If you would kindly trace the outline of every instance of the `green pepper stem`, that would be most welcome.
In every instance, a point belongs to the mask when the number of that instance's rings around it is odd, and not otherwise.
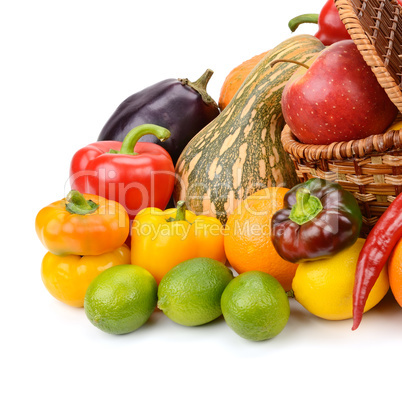
[[[318,24],[318,22],[319,14],[302,14],[290,20],[288,24],[289,28],[290,28],[291,32],[295,32],[295,31],[299,26],[300,25],[304,23],[313,23]]]
[[[185,201],[180,200],[180,201],[177,202],[177,207],[176,216],[174,220],[177,221],[182,221],[186,220],[186,209]]]
[[[189,222],[186,219],[186,211],[187,209],[184,201],[181,200],[177,202],[176,214],[175,218],[171,217],[165,220],[168,222],[186,221]]]
[[[95,212],[100,206],[91,200],[86,200],[80,192],[76,190],[71,190],[66,197],[66,210],[72,214],[86,215]]]
[[[162,142],[169,138],[171,134],[169,130],[160,126],[152,124],[143,124],[132,129],[125,137],[122,143],[121,150],[113,153],[120,154],[132,155],[136,155],[139,153],[134,152],[135,145],[142,136],[149,134],[155,135]]]
[[[323,207],[321,201],[316,197],[311,195],[309,190],[303,187],[298,189],[296,193],[296,202],[292,208],[289,218],[291,220],[299,225],[303,225],[314,218],[322,211]]]

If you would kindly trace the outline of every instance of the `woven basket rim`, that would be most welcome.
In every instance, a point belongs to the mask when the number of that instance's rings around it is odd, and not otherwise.
[[[362,158],[376,154],[383,154],[392,151],[402,151],[402,129],[398,130],[391,130],[385,133],[372,135],[362,139],[338,142],[334,142],[328,145],[318,145],[301,143],[293,133],[287,123],[283,129],[281,135],[281,140],[284,150],[297,160],[305,160],[308,162],[316,162],[322,160],[349,160],[355,158]]]
[[[335,0],[335,4],[338,10],[341,19],[367,64],[370,66],[381,86],[382,86],[392,102],[393,102],[400,112],[402,112],[402,92],[398,82],[396,82],[388,69],[391,66],[386,67],[373,42],[357,15],[353,4],[357,7],[356,3],[361,3],[365,8],[366,4],[375,0]],[[391,2],[396,7],[400,8],[400,17],[395,24],[402,25],[402,9],[396,0],[386,0]],[[389,41],[392,50],[392,41],[390,37],[384,36]],[[376,3],[384,3],[381,0]],[[374,15],[373,20],[377,20]]]

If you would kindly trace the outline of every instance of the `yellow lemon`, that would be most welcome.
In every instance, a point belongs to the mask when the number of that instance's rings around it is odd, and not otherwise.
[[[354,245],[338,253],[334,256],[330,258],[301,263],[299,265],[292,283],[293,292],[296,299],[299,303],[311,313],[319,317],[329,320],[340,320],[352,318],[353,293],[354,281],[356,266],[359,254],[364,244],[365,240],[359,238]],[[369,310],[382,300],[389,288],[389,283],[386,267],[384,267],[368,298],[364,312]]]

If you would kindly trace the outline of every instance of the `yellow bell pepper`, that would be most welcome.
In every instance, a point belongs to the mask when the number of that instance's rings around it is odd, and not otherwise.
[[[207,257],[225,263],[226,257],[224,250],[223,227],[218,219],[205,216],[198,216],[186,209],[184,202],[179,201],[177,207],[163,211],[156,208],[145,208],[137,214],[132,224],[131,241],[131,263],[147,269],[155,278],[158,283],[167,272],[181,262],[198,257]]]
[[[130,263],[130,251],[128,246],[125,244],[110,252],[95,256],[89,256],[67,255],[62,256],[53,254],[49,252],[43,257],[41,272],[42,280],[49,293],[57,299],[66,304],[76,307],[83,307],[85,294],[90,283],[103,271],[113,266]]]

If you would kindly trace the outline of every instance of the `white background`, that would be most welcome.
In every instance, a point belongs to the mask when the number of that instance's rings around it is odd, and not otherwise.
[[[290,18],[305,12],[319,12],[325,0],[249,1],[205,0],[201,2],[179,1],[38,1],[5,2],[1,7],[1,153],[1,223],[2,233],[0,290],[1,306],[0,360],[2,368],[0,395],[1,401],[98,401],[141,400],[210,401],[228,400],[271,401],[301,399],[335,401],[356,399],[370,401],[400,396],[400,363],[402,356],[402,311],[390,295],[377,307],[365,315],[361,326],[357,331],[351,332],[351,321],[331,322],[315,318],[295,302],[291,300],[291,317],[283,333],[270,341],[255,343],[244,340],[230,330],[222,319],[201,327],[185,328],[170,321],[161,313],[154,314],[148,324],[132,334],[121,336],[106,335],[90,324],[82,310],[63,305],[48,294],[40,279],[41,260],[46,251],[37,238],[34,229],[34,219],[40,208],[65,196],[70,160],[76,150],[96,140],[101,129],[118,104],[131,94],[166,78],[198,78],[208,67],[216,71],[209,84],[209,92],[217,102],[222,83],[230,70],[245,60],[271,48],[291,36],[287,23]],[[300,33],[315,34],[317,27],[311,25],[300,28]]]

